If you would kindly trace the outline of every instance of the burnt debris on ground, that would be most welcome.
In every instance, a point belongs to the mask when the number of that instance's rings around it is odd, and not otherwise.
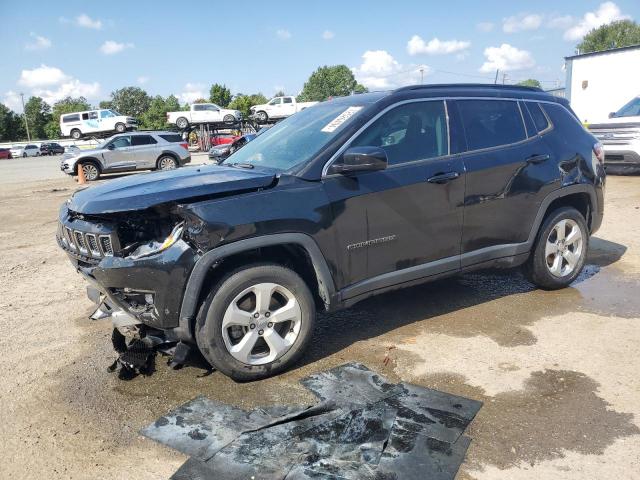
[[[173,476],[172,480],[195,479],[267,479],[272,480],[313,479],[334,480],[453,479],[463,460],[471,439],[462,435],[481,407],[481,402],[410,384],[393,384],[361,364],[351,363],[312,375],[300,382],[320,399],[315,406],[272,406],[247,411],[203,397],[197,397],[155,421],[140,432],[147,437],[185,453],[191,457]]]

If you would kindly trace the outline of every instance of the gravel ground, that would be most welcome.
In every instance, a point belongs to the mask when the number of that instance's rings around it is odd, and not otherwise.
[[[115,357],[111,348],[109,321],[88,321],[93,306],[85,296],[84,283],[54,242],[58,206],[77,188],[73,180],[58,173],[48,180],[19,184],[0,167],[0,328],[4,333],[0,345],[5,366],[0,381],[3,460],[0,464],[0,478],[41,479],[167,479],[186,458],[137,435],[138,430],[161,414],[199,394],[243,407],[277,403],[301,403],[314,401],[297,381],[308,374],[350,361],[359,361],[395,381],[407,381],[482,400],[485,404],[467,433],[474,439],[458,479],[640,479],[640,295],[640,187],[639,177],[609,177],[605,223],[592,242],[587,270],[571,288],[556,292],[535,291],[517,272],[473,274],[379,296],[338,314],[322,316],[310,351],[295,369],[278,377],[249,384],[235,384],[217,372],[205,377],[195,367],[172,371],[159,358],[155,374],[125,382],[105,370]]]

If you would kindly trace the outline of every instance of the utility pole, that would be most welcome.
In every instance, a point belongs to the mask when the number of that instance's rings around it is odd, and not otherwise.
[[[424,69],[422,66],[419,70],[421,74],[421,84],[423,84],[423,79]]]
[[[23,115],[25,123],[28,139],[29,143],[31,141],[27,117],[25,109],[24,99],[24,95],[22,92],[20,93],[23,109]]]
[[[507,73],[503,73],[502,82],[502,83],[504,86],[507,78]]]
[[[497,83],[499,72],[499,68],[498,70],[497,68],[495,77],[494,82],[494,84],[498,84]]]

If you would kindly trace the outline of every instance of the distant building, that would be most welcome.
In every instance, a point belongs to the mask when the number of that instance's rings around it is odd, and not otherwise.
[[[607,119],[610,112],[616,111],[634,97],[640,94],[640,45],[625,47],[597,52],[576,55],[565,58],[566,74],[566,97],[582,122],[597,122]]]
[[[559,88],[550,89],[546,90],[546,92],[554,96],[558,97],[565,98],[566,92],[566,88],[564,87],[557,87]]]

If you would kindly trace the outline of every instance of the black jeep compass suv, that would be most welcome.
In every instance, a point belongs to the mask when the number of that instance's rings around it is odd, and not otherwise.
[[[256,379],[282,371],[298,359],[311,339],[317,310],[331,311],[349,306],[374,294],[479,268],[523,266],[533,284],[549,290],[570,285],[583,267],[591,235],[602,222],[605,175],[601,145],[581,126],[566,101],[532,88],[485,85],[434,85],[406,87],[390,92],[355,95],[320,103],[284,120],[229,157],[225,163],[131,176],[78,191],[61,207],[57,240],[79,271],[93,285],[92,298],[106,302],[118,317],[117,325],[133,327],[141,338],[151,334],[195,346],[219,370],[237,380]]]

